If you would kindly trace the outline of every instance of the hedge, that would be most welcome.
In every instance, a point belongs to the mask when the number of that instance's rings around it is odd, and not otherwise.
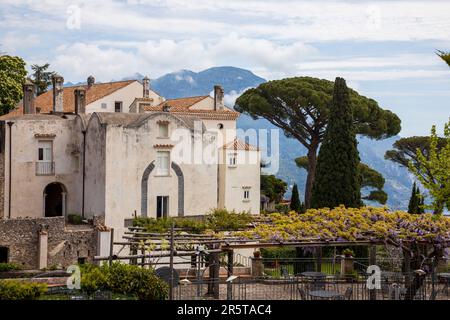
[[[0,300],[33,300],[38,298],[47,292],[47,286],[46,284],[30,282],[26,282],[15,280],[0,280]]]

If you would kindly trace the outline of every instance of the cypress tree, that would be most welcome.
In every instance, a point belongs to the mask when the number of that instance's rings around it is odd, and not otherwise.
[[[313,208],[331,207],[332,208],[341,205],[348,207],[358,207],[362,206],[361,195],[361,180],[358,168],[360,160],[357,148],[356,132],[354,122],[348,88],[344,79],[340,78],[336,78],[334,86],[332,105],[330,112],[328,125],[324,135],[324,139],[319,152],[315,181],[313,186],[312,203]]]
[[[297,212],[300,212],[301,207],[301,203],[299,198],[299,194],[297,184],[294,183],[291,196],[290,206],[290,210]]]
[[[415,182],[414,182],[411,195],[408,206],[408,213],[415,214],[420,214],[425,213],[424,204],[424,197],[421,193],[419,187],[417,187]]]
[[[418,196],[417,195],[416,183],[414,182],[408,206],[408,213],[415,214],[417,213],[420,204],[420,200]]]

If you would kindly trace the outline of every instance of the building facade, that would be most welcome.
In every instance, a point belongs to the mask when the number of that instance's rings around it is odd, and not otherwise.
[[[138,216],[158,218],[203,215],[215,207],[258,214],[260,202],[260,156],[257,148],[236,138],[236,120],[239,114],[223,105],[223,89],[219,86],[214,87],[214,97],[205,96],[166,100],[150,89],[150,80],[117,82],[98,84],[90,76],[85,86],[63,87],[63,78],[55,75],[52,90],[34,99],[33,84],[24,84],[24,97],[22,105],[0,119],[0,219],[40,219],[54,217],[66,217],[70,214],[79,214],[85,219],[101,221],[101,228],[115,228],[115,238],[121,238],[125,230],[125,220]],[[0,248],[13,246],[0,237]],[[101,243],[98,250],[90,250],[90,255],[99,254]]]

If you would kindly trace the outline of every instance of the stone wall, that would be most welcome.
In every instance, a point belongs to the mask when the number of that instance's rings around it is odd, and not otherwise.
[[[39,254],[39,234],[45,231],[48,235],[48,245],[47,266],[66,267],[77,262],[79,258],[85,258],[85,262],[91,262],[97,251],[97,229],[92,225],[88,225],[66,226],[64,217],[49,217],[45,218],[28,218],[0,219],[0,246],[9,248],[9,254],[8,261],[22,265],[24,269],[34,269],[38,268]]]

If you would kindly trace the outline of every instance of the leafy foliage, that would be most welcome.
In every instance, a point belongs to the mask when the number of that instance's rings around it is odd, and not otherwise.
[[[447,63],[448,66],[450,66],[450,52],[446,52],[438,50],[437,53],[437,54],[443,61]]]
[[[69,223],[76,225],[82,224],[83,223],[82,218],[82,216],[78,214],[69,214],[67,217]]]
[[[0,115],[8,113],[9,111],[13,109],[23,96],[23,90],[22,86],[26,76],[25,63],[20,57],[5,55],[0,55]]]
[[[357,148],[357,143],[349,93],[344,79],[340,78],[336,78],[333,99],[333,106],[330,111],[329,120],[322,145],[319,152],[316,176],[313,187],[311,206],[315,208],[326,207],[334,207],[342,204],[351,207],[358,207],[362,205],[360,187],[361,189],[361,181],[358,168],[360,160]]]
[[[375,190],[372,190],[369,195],[363,197],[363,199],[374,201],[376,201],[384,205],[387,202],[388,196],[383,190],[385,182],[385,180],[382,174],[365,164],[360,162],[358,165],[358,170],[361,180],[361,188],[375,188]]]
[[[240,112],[246,113],[255,119],[262,117],[283,130],[286,136],[295,138],[308,149],[308,169],[307,184],[305,190],[305,205],[309,208],[312,188],[314,180],[317,150],[324,136],[325,130],[328,123],[333,93],[334,83],[331,81],[308,77],[295,77],[263,83],[256,88],[249,89],[237,99],[235,109]],[[376,139],[383,139],[397,134],[400,130],[400,119],[390,111],[381,109],[375,100],[359,95],[356,91],[349,89],[349,95],[357,133]]]
[[[411,161],[409,164],[409,169],[419,180],[428,191],[433,198],[433,202],[431,206],[426,206],[426,208],[433,209],[434,213],[439,214],[443,212],[444,207],[450,208],[450,122],[445,124],[444,133],[445,142],[443,146],[440,145],[440,140],[436,132],[436,127],[433,125],[431,132],[429,149],[427,154],[425,154],[418,148],[416,152],[417,162],[415,163]]]
[[[114,293],[128,295],[135,295],[142,300],[164,300],[168,295],[168,287],[166,283],[155,275],[152,269],[146,269],[133,265],[124,264],[116,262],[111,265],[104,265],[100,267],[93,265],[84,265],[81,270],[81,289],[89,294],[91,294],[98,290],[105,289],[110,290]]]
[[[0,263],[0,272],[11,271],[17,270],[21,270],[22,269],[21,266],[14,263]]]
[[[275,201],[275,203],[279,203],[283,199],[283,195],[284,195],[287,189],[287,183],[282,180],[277,178],[273,175],[261,175],[261,180],[260,185],[261,193],[268,197],[271,201]]]
[[[292,212],[287,215],[276,213],[267,216],[267,221],[256,224],[255,228],[233,233],[249,239],[264,241],[289,241],[315,240],[341,241],[372,240],[391,241],[398,244],[405,240],[429,241],[429,243],[440,244],[444,241],[450,239],[450,218],[442,215],[437,216],[430,214],[413,215],[402,211],[389,212],[386,208],[365,207],[357,208],[347,208],[342,206],[332,209],[327,208],[317,209],[309,209],[305,214],[299,214]]]
[[[415,214],[420,214],[425,212],[424,209],[424,197],[421,195],[419,187],[417,187],[415,182],[414,182],[411,195],[408,206],[408,213]]]
[[[297,257],[297,253],[295,248],[293,247],[281,247],[277,248],[262,248],[260,249],[262,257],[266,259],[271,259],[290,258],[295,258]]]
[[[169,231],[173,222],[175,228],[188,229],[192,232],[197,233],[201,233],[207,230],[219,231],[224,230],[238,230],[246,227],[252,220],[252,216],[247,212],[236,213],[234,210],[230,212],[225,209],[213,209],[206,215],[204,220],[201,220],[193,218],[175,218],[171,217],[162,219],[157,219],[145,217],[139,217],[134,220],[134,226],[144,227],[149,232],[159,232],[161,233]]]
[[[32,300],[37,299],[41,296],[46,293],[47,289],[47,285],[42,283],[28,282],[21,281],[17,280],[0,280],[0,300]]]
[[[31,65],[31,69],[33,70],[33,74],[31,75],[33,83],[34,83],[37,89],[37,94],[38,96],[46,92],[48,87],[50,86],[52,82],[51,80],[52,76],[55,72],[51,71],[47,71],[49,67],[49,63],[45,63],[47,64],[39,65],[35,64]]]
[[[430,146],[430,137],[420,136],[414,136],[412,137],[402,138],[396,141],[393,145],[394,149],[388,150],[385,154],[385,159],[389,160],[400,165],[409,169],[411,163],[416,168],[416,172],[421,175],[423,179],[432,179],[428,170],[425,170],[420,166],[417,154],[418,149],[429,160]],[[438,151],[446,145],[446,138],[438,137],[437,146],[436,147]]]
[[[374,188],[375,190],[370,191],[369,195],[361,197],[364,199],[372,201],[376,201],[384,205],[387,201],[388,197],[387,193],[383,190],[385,182],[383,175],[366,164],[360,162],[358,165],[358,171],[361,178],[361,188]],[[295,159],[296,164],[300,168],[305,169],[308,161],[307,157],[303,156]]]
[[[303,213],[305,210],[304,206],[301,201],[299,195],[297,184],[294,184],[291,196],[290,206],[290,210],[301,213]]]

